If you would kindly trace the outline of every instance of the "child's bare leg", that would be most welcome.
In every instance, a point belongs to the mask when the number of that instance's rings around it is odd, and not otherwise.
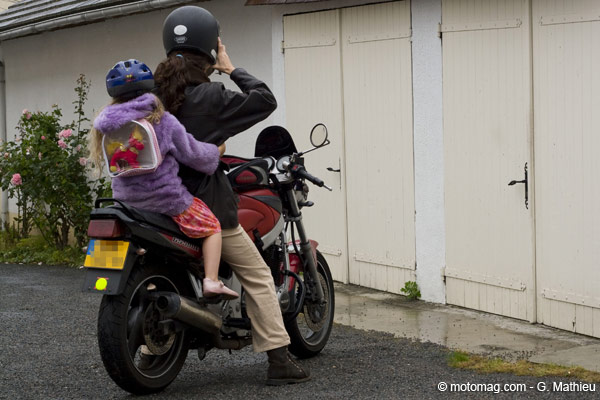
[[[218,280],[218,271],[220,262],[221,246],[222,242],[221,233],[217,233],[204,239],[203,244],[204,265],[205,271],[205,278],[203,282],[203,290],[204,296],[209,297],[217,295],[222,295],[227,299],[233,299],[239,297],[238,293],[226,287],[223,283]]]
[[[222,242],[221,233],[217,233],[204,238],[202,247],[204,262],[205,276],[213,281],[218,281],[218,272],[220,261],[221,250]]]

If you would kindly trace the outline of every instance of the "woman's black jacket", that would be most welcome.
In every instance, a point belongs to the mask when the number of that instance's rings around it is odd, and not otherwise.
[[[186,88],[186,97],[176,116],[185,127],[197,140],[220,145],[229,138],[249,128],[269,116],[277,107],[275,97],[265,83],[257,79],[241,68],[236,68],[229,77],[237,84],[241,92],[232,91],[225,88],[221,82],[210,82]],[[184,184],[192,194],[204,201],[217,217],[223,229],[235,228],[238,224],[237,211],[237,197],[234,193],[223,171],[225,167],[222,162],[220,168],[212,175],[205,175],[181,164],[179,174]]]

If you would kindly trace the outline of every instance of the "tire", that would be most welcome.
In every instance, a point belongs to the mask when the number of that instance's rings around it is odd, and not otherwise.
[[[118,386],[131,393],[138,395],[154,393],[163,390],[176,378],[186,359],[189,347],[189,338],[186,330],[159,337],[157,343],[163,347],[154,346],[153,350],[162,355],[141,356],[141,345],[148,343],[145,336],[152,332],[152,323],[158,322],[152,301],[146,295],[151,291],[169,291],[183,294],[184,283],[176,275],[156,266],[141,266],[137,265],[131,274],[124,290],[120,295],[111,296],[105,295],[102,300],[98,318],[98,340],[101,358],[109,375]]]
[[[286,322],[286,328],[290,337],[291,343],[288,350],[298,358],[310,358],[320,353],[327,343],[330,335],[333,324],[335,305],[335,299],[333,281],[329,267],[325,259],[321,253],[317,251],[317,270],[325,296],[326,304],[319,306],[310,304],[310,299],[306,298],[303,310],[296,318],[290,321]]]

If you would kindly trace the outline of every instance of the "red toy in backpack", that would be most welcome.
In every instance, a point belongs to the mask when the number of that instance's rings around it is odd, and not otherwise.
[[[123,145],[117,147],[111,157],[109,167],[111,172],[115,172],[127,168],[139,168],[140,164],[137,159],[139,154],[139,151],[144,149],[143,139],[141,134],[138,131],[134,131],[129,138],[127,146]]]
[[[104,135],[103,142],[103,149],[109,176],[114,177],[122,177],[138,175],[154,172],[162,162],[162,156],[153,126],[146,119],[140,119],[131,121],[115,131]]]

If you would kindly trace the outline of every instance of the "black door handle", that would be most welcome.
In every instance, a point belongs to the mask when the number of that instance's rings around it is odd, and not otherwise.
[[[335,169],[331,167],[328,167],[327,170],[333,172],[341,172],[341,169]]]
[[[525,203],[527,210],[528,208],[528,165],[529,164],[525,163],[524,170],[525,179],[520,181],[513,180],[508,183],[509,186],[512,186],[516,184],[521,183],[525,185]]]
[[[525,183],[526,185],[527,181],[527,180],[516,181],[514,180],[508,183],[509,186],[512,186],[519,183]]]

